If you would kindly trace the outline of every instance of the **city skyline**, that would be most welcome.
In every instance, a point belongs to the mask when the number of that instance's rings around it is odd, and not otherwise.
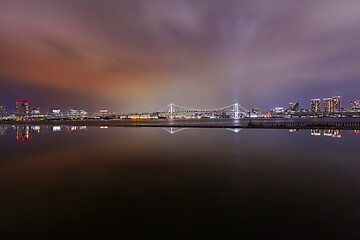
[[[316,113],[337,112],[350,110],[360,110],[360,99],[354,98],[348,103],[348,107],[345,107],[341,96],[333,96],[321,99],[317,98],[310,99],[309,106],[304,108],[297,102],[289,102],[287,108],[278,106],[269,109],[253,108],[249,108],[245,111],[253,112],[254,113],[274,111],[276,113],[295,112],[299,112],[303,111],[307,112]],[[0,104],[0,117],[8,116],[14,114],[18,116],[34,116],[42,114],[58,115],[62,114],[75,115],[85,115],[89,113],[86,108],[77,108],[69,107],[64,109],[56,107],[50,107],[45,111],[33,106],[30,100],[20,100],[15,102],[15,112],[10,112],[5,106]],[[105,115],[115,113],[110,111],[106,108],[103,108],[91,113],[99,113]],[[244,108],[238,102],[230,106],[240,105],[238,107]],[[159,110],[150,110],[146,112],[155,112]],[[173,103],[171,103],[169,108],[172,108]],[[132,112],[133,113],[137,112],[134,109]],[[127,113],[125,112],[116,112],[119,113]],[[199,110],[205,108],[198,108]],[[222,107],[217,108],[220,110]],[[195,109],[190,107],[189,109]],[[213,108],[207,108],[210,109],[215,109]]]

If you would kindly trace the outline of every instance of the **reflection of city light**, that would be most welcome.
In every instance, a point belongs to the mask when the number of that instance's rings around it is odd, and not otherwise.
[[[108,126],[100,126],[100,129],[108,129]]]
[[[354,130],[349,132],[352,133],[352,132],[356,134],[356,135],[360,135],[360,130]]]
[[[337,138],[341,138],[342,137],[341,134],[340,130],[333,130],[333,136],[331,137]]]
[[[40,131],[40,126],[32,126],[32,131],[39,133]]]
[[[289,129],[289,132],[292,133],[298,133],[301,131],[298,129]]]
[[[87,126],[66,126],[66,130],[69,132],[80,130],[83,130],[87,131]]]
[[[30,133],[30,127],[28,126],[17,126],[16,128],[17,132],[16,139],[19,141],[31,140],[32,137]]]
[[[53,132],[56,132],[61,131],[61,126],[53,126],[52,129]]]
[[[6,126],[0,126],[0,136],[1,136],[6,134],[7,130],[8,127]]]
[[[311,129],[311,135],[314,136],[321,136],[321,130],[317,129]]]
[[[324,131],[324,136],[336,138],[340,138],[342,137],[341,132],[340,130],[334,129],[327,129],[325,130]]]
[[[324,131],[323,135],[328,137],[332,137],[332,133],[331,130],[327,129],[325,130]]]

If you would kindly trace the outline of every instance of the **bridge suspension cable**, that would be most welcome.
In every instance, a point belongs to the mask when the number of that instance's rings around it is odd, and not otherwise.
[[[195,111],[193,112],[200,111],[204,112],[209,111],[207,112],[216,111],[232,108],[232,112],[236,108],[235,112],[236,111],[243,112],[247,112],[247,110],[237,103],[230,105],[222,107],[210,109],[206,109],[192,108],[183,106],[176,104],[171,103],[158,111],[159,112],[176,112],[175,109],[175,107],[189,111]]]

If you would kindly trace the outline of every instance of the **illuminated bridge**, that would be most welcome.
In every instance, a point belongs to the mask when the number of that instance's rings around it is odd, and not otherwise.
[[[171,119],[176,118],[189,116],[206,117],[230,118],[238,119],[249,115],[249,111],[241,106],[237,103],[227,106],[218,108],[210,109],[200,109],[185,107],[172,103],[157,111],[151,112],[139,113],[135,113],[127,114],[127,116],[142,116],[149,115],[153,117],[166,117]]]

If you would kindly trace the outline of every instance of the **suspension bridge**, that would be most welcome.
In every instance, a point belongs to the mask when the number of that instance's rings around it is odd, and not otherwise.
[[[249,116],[249,111],[241,106],[241,105],[237,103],[227,106],[217,108],[209,109],[203,109],[191,108],[182,106],[172,103],[163,108],[157,111],[140,113],[135,113],[127,114],[127,116],[144,116],[148,115],[155,118],[158,117],[163,117],[171,119],[190,117],[203,117],[224,118],[230,118],[237,119]]]

